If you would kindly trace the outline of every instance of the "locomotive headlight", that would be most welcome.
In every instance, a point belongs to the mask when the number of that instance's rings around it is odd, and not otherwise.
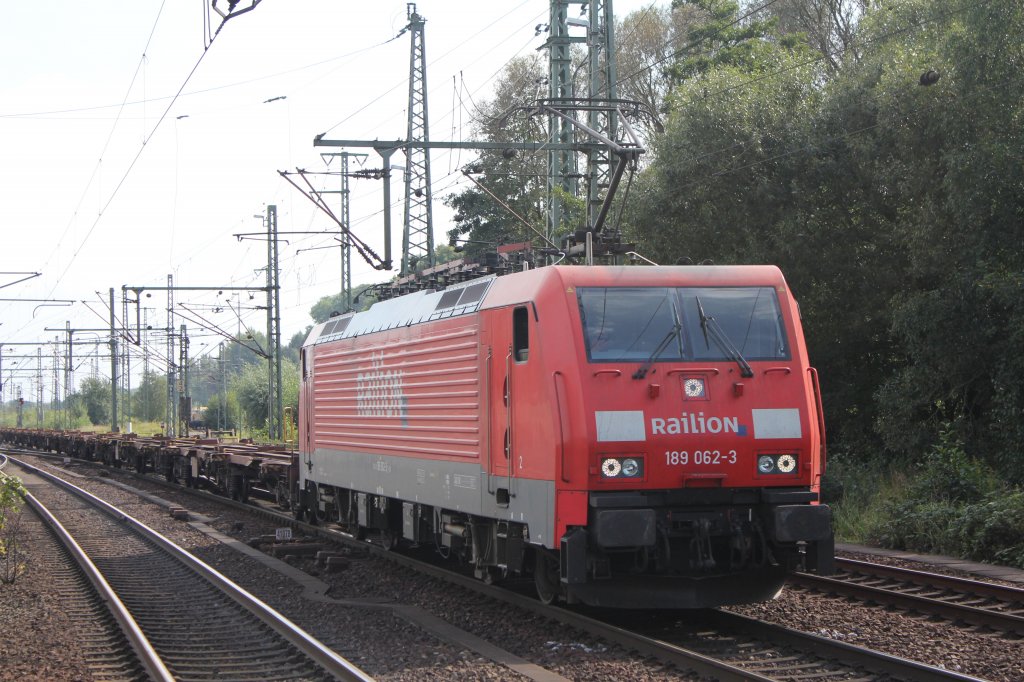
[[[618,477],[622,471],[622,464],[617,458],[608,458],[603,460],[601,465],[602,475],[609,478]]]
[[[789,454],[784,454],[779,456],[776,463],[779,471],[782,473],[790,473],[795,470],[797,463],[796,457]]]
[[[637,459],[629,458],[622,461],[622,475],[626,477],[635,477],[639,475],[641,470],[640,464]]]
[[[797,454],[763,454],[758,456],[757,461],[757,466],[759,474],[765,475],[778,474],[791,474],[796,471],[798,463]]]

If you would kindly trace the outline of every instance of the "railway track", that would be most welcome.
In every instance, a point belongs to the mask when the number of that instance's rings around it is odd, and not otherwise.
[[[33,510],[21,521],[21,528],[26,536],[22,542],[31,541],[39,560],[49,567],[52,578],[50,586],[61,607],[70,627],[77,633],[80,650],[93,679],[103,681],[135,680],[146,678],[147,671],[130,643],[109,604],[115,603],[104,599],[92,585],[80,566],[39,514]],[[7,458],[0,453],[0,475],[9,470]]]
[[[779,682],[799,682],[804,680],[831,681],[905,680],[916,682],[962,681],[978,679],[902,658],[720,610],[705,610],[683,619],[677,616],[646,618],[633,614],[621,619],[617,616],[603,617],[602,622],[614,620],[634,635],[640,635],[674,647],[686,647],[688,651],[726,663],[741,672],[737,676],[719,679],[756,680]]]
[[[543,605],[530,595],[482,584],[477,580],[404,555],[372,547],[371,551],[391,561],[437,577],[467,589],[581,630],[606,641],[700,675],[727,682],[745,680],[768,682],[796,682],[809,679],[825,682],[845,680],[906,680],[910,682],[975,681],[979,679],[867,649],[721,611],[701,611],[695,620],[699,627],[681,623],[677,614],[656,616],[661,625],[650,626],[648,612],[640,612],[634,621],[621,624],[617,612],[589,615],[568,609]],[[367,547],[366,543],[356,543],[346,534],[324,527],[299,524],[303,532],[318,535],[326,540]],[[288,516],[262,507],[258,512],[278,524],[292,522]],[[252,512],[254,507],[216,497],[216,501]]]
[[[543,605],[531,596],[484,584],[476,580],[395,552],[388,552],[369,547],[378,556],[531,613],[554,620],[626,649],[702,676],[719,680],[794,681],[812,679],[827,682],[843,680],[951,680],[966,681],[979,679],[848,644],[720,611],[693,612],[683,621],[678,614],[620,613],[588,613]],[[171,487],[185,494],[261,516],[275,525],[293,524],[305,534],[319,536],[327,541],[369,548],[366,543],[356,542],[348,535],[328,528],[295,524],[290,516],[262,507],[237,502],[168,484],[158,477],[146,476],[145,481],[161,487]]]
[[[878,564],[850,559],[836,558],[837,576],[827,577],[799,573],[792,580],[796,585],[825,594],[847,597],[884,606],[897,608],[924,615],[943,618],[957,624],[964,624],[1018,637],[1024,636],[1024,589],[959,577]]]
[[[160,680],[211,680],[316,679],[370,680],[364,673],[202,562],[136,520],[85,491],[28,464],[14,459],[10,461],[28,473],[22,476],[30,505],[48,522],[83,567],[101,598],[111,604],[114,616],[148,678]],[[123,645],[109,645],[111,656],[125,657]],[[83,619],[101,618],[93,608],[83,610]]]

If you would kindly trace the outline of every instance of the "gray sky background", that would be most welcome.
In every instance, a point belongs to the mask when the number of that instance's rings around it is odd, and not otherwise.
[[[69,320],[73,328],[106,328],[108,290],[112,287],[119,302],[122,285],[164,287],[170,273],[178,286],[264,286],[265,241],[237,241],[235,233],[260,231],[267,204],[277,204],[280,231],[331,230],[331,223],[279,175],[277,170],[326,170],[312,138],[388,139],[405,138],[410,44],[408,34],[392,40],[407,23],[406,3],[389,0],[374,2],[265,0],[252,11],[229,20],[208,49],[203,29],[209,3],[148,0],[57,3],[6,2],[0,32],[0,201],[3,207],[0,299],[74,299],[71,307],[0,301],[0,342],[52,341]],[[431,139],[469,139],[475,103],[491,97],[494,77],[512,57],[533,53],[547,38],[534,29],[549,18],[546,0],[501,1],[421,0],[416,7],[424,18]],[[339,250],[313,249],[334,243],[326,236],[297,236],[280,245],[282,326],[284,342],[311,322],[307,311],[319,298],[339,291]],[[382,252],[381,181],[352,180],[352,224],[357,235]],[[436,241],[442,242],[450,215],[439,200],[460,188],[458,168],[473,158],[469,152],[432,154]],[[19,370],[36,367],[34,347],[3,345],[5,389],[21,384],[25,396],[35,396],[34,377]],[[239,324],[222,294],[178,293],[176,299],[232,332]],[[265,311],[251,309],[266,296],[258,291],[254,302],[241,293],[242,322],[265,332]],[[143,301],[154,328],[166,325],[166,298],[162,291]],[[213,349],[222,340],[189,324],[193,356]],[[383,281],[393,273],[374,272],[353,253],[353,283]],[[395,261],[401,252],[401,204],[392,212]],[[651,1],[618,0],[617,16],[651,5]],[[392,200],[401,202],[403,187],[399,174],[392,182]],[[380,158],[370,150],[365,167],[380,167]],[[100,376],[109,376],[109,361],[99,361]],[[318,176],[328,190],[341,181]],[[8,286],[32,271],[43,275]],[[213,30],[221,18],[211,14]],[[81,340],[103,335],[82,333]]]

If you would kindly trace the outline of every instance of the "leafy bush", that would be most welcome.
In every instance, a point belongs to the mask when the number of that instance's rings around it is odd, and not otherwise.
[[[1024,567],[1024,491],[1018,490],[1007,494],[991,494],[984,502],[964,508],[957,525],[957,538],[964,555],[977,560],[1020,567]]]
[[[958,436],[952,425],[946,424],[939,436],[939,441],[929,452],[919,467],[919,472],[906,496],[911,501],[935,501],[958,505],[978,502],[990,493],[1002,489],[1003,485],[992,469],[984,462],[967,456],[962,439]]]
[[[21,530],[20,522],[21,494],[25,491],[19,479],[0,474],[0,583],[7,584],[13,583],[23,571],[25,566],[21,558],[21,550],[20,546]]]
[[[827,471],[822,483],[822,500],[832,508],[835,529],[838,537],[849,542],[869,543],[874,541],[874,530],[888,515],[887,502],[907,487],[906,475],[894,466],[837,449],[831,453]]]
[[[966,454],[962,441],[947,424],[938,440],[922,461],[908,473],[840,456],[830,467],[829,476],[836,479],[825,488],[835,499],[827,501],[834,505],[837,533],[840,538],[898,549],[936,553],[1024,568],[1024,491],[1007,486],[987,464]]]
[[[957,509],[946,502],[940,501],[935,502],[906,499],[894,502],[887,506],[887,513],[874,528],[874,539],[883,546],[896,549],[922,551],[943,554],[958,554],[950,532],[955,532],[957,517]]]

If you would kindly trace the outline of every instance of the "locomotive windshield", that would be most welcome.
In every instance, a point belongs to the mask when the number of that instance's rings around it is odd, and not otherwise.
[[[738,360],[736,350],[741,360],[789,359],[789,352],[776,293],[772,287],[697,287],[675,288],[649,287],[589,287],[577,289],[589,361],[661,361]]]

